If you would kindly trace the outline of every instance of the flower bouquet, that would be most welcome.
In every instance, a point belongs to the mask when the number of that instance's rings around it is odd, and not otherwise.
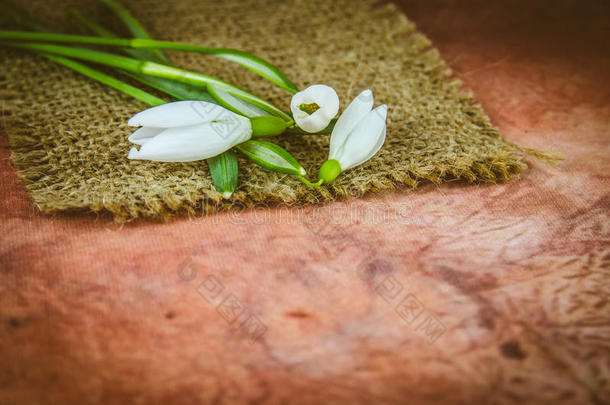
[[[130,31],[134,38],[120,38],[77,10],[71,10],[72,16],[96,36],[87,36],[56,33],[4,3],[0,3],[4,12],[29,31],[0,31],[1,45],[31,51],[124,93],[150,106],[130,119],[127,124],[138,128],[127,138],[135,145],[125,153],[126,158],[166,162],[207,161],[215,189],[229,199],[238,185],[238,163],[236,153],[240,153],[255,163],[269,170],[294,176],[310,187],[331,183],[343,172],[364,163],[377,153],[385,142],[387,106],[382,105],[375,108],[372,90],[365,90],[352,100],[338,119],[340,100],[334,89],[322,84],[314,84],[300,91],[276,66],[254,55],[235,49],[205,47],[176,42],[152,40],[142,25],[117,0],[99,0],[114,12]],[[285,90],[291,98],[290,111],[284,111],[269,102],[234,85],[214,77],[173,66],[162,50],[184,51],[210,55],[236,63]],[[289,152],[267,139],[278,136],[295,136],[331,133],[328,159],[321,163],[316,181],[309,181],[303,167]],[[81,62],[105,66],[146,86],[166,94],[174,100],[169,102],[107,73],[97,70]],[[97,47],[106,47],[118,52],[111,52]]]

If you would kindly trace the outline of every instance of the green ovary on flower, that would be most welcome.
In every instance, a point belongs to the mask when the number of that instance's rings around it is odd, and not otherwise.
[[[339,161],[334,159],[330,159],[325,161],[321,167],[318,174],[319,179],[323,181],[324,185],[333,182],[336,178],[342,171]]]
[[[283,133],[286,129],[287,125],[286,121],[278,117],[274,116],[258,116],[250,119],[252,127],[252,136],[256,138],[259,137],[269,137],[279,135]]]

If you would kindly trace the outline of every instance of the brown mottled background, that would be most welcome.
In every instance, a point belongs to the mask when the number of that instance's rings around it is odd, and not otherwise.
[[[447,404],[504,403],[602,404],[610,402],[610,236],[608,175],[610,167],[610,8],[606,1],[403,1],[401,7],[432,40],[507,139],[526,146],[560,152],[567,158],[557,169],[530,160],[530,169],[509,184],[494,186],[451,185],[383,194],[312,209],[270,209],[177,219],[168,224],[140,221],[119,227],[105,216],[75,215],[40,216],[32,205],[9,162],[9,150],[2,149],[0,165],[0,404],[377,403]],[[233,312],[226,311],[228,302],[236,304]]]

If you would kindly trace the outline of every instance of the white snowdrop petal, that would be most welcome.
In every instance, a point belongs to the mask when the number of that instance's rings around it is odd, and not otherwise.
[[[134,147],[132,147],[129,152],[127,158],[130,159],[139,159],[138,155],[139,153],[138,149]]]
[[[342,165],[342,170],[347,170],[362,164],[369,160],[380,150],[384,143],[386,138],[386,127],[384,126],[382,133],[378,140],[376,145],[372,147],[368,154],[357,162],[350,164],[344,168]]]
[[[311,103],[304,90],[293,95],[292,99],[291,100],[291,105],[290,105],[293,116],[299,115],[300,116],[308,115],[307,113],[299,109],[300,104],[307,104]]]
[[[380,148],[385,138],[385,120],[387,112],[387,106],[383,105],[369,112],[350,133],[344,145],[336,159],[340,162],[342,170],[346,170],[361,164],[372,157]]]
[[[307,132],[312,133],[318,132],[322,130],[327,127],[330,121],[326,116],[323,111],[319,110],[308,116],[297,121],[300,128]]]
[[[200,123],[214,121],[219,115],[227,113],[238,115],[222,107],[212,103],[200,101],[178,101],[147,109],[133,116],[128,122],[128,126],[141,126],[160,127],[164,128],[195,125]]]
[[[142,145],[137,153],[130,151],[129,158],[169,162],[186,162],[200,160],[215,156],[229,149],[239,143],[245,142],[251,135],[250,121],[247,119],[247,125],[240,121],[235,121],[231,126],[226,122],[213,122],[184,127],[176,127],[165,129],[159,134]]]
[[[157,135],[164,130],[164,128],[148,127],[142,127],[132,133],[127,139],[131,142],[140,145],[144,143],[151,138]]]
[[[309,117],[309,114],[299,109],[298,109],[293,112],[293,117],[297,123],[301,122]]]
[[[321,108],[317,111],[322,111],[323,115],[329,120],[333,118],[337,115],[339,108],[339,98],[335,90],[330,86],[318,84],[320,85],[313,85],[308,88],[309,96],[313,101],[309,102],[316,102]]]
[[[332,132],[330,140],[330,148],[329,159],[336,159],[338,153],[345,142],[347,137],[350,133],[367,114],[371,111],[374,101],[372,90],[365,90],[358,95],[349,105],[341,115],[337,121]]]

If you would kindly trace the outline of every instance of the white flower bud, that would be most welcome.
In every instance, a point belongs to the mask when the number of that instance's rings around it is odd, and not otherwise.
[[[333,88],[325,85],[317,84],[309,87],[304,90],[297,93],[292,97],[291,104],[291,110],[295,121],[298,126],[305,131],[311,133],[319,132],[328,126],[331,120],[337,115],[339,107],[339,97]]]
[[[140,145],[140,149],[132,148],[128,155],[128,159],[138,159],[169,162],[186,162],[206,159],[218,155],[234,146],[250,139],[252,134],[251,120],[215,104],[201,101],[180,101],[162,105],[145,110],[132,117],[127,124],[131,126],[142,126],[128,138],[130,142]]]

